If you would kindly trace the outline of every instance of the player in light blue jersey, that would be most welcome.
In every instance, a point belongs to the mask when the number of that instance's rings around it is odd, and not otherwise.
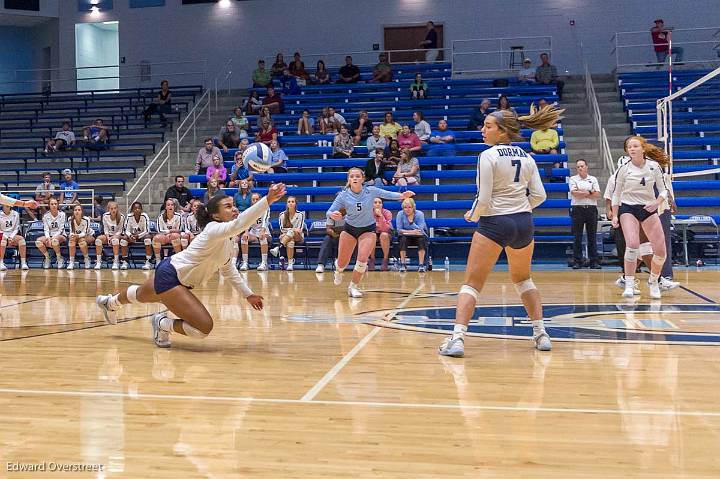
[[[348,296],[361,299],[363,293],[358,286],[367,268],[367,259],[375,246],[376,238],[376,223],[373,212],[374,199],[378,197],[389,200],[401,200],[414,196],[415,192],[407,191],[400,193],[387,191],[371,186],[364,186],[364,172],[359,168],[351,168],[348,172],[348,181],[345,189],[338,194],[333,203],[327,212],[327,217],[337,221],[343,219],[342,209],[346,214],[344,230],[340,234],[338,249],[338,258],[336,263],[335,284],[339,285],[342,280],[340,275],[349,262],[356,245],[358,249],[357,258],[348,290]]]

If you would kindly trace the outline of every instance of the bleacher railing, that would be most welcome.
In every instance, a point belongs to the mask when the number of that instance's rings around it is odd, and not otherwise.
[[[672,29],[673,39],[672,44],[675,51],[678,47],[683,50],[682,63],[686,66],[697,68],[704,66],[712,67],[720,64],[720,29],[716,27],[699,28]],[[657,62],[651,35],[649,27],[648,30],[621,32],[615,33],[610,40],[613,46],[611,53],[616,56],[616,72],[638,71],[661,68],[663,64]]]
[[[197,122],[199,117],[207,110],[208,121],[211,118],[210,97],[211,90],[207,89],[198,99],[193,107],[176,129],[176,146],[177,164],[180,164],[181,159],[180,144],[192,130],[193,138],[193,145],[197,144]]]
[[[167,141],[152,160],[147,166],[141,175],[136,178],[133,185],[125,194],[125,210],[129,215],[131,205],[136,201],[139,201],[141,196],[153,183],[153,181],[164,167],[167,167],[167,176],[170,177],[170,164],[171,150],[170,146],[171,142]],[[146,204],[152,204],[152,189],[148,191],[148,200]],[[133,196],[132,195],[139,187],[139,191]]]
[[[602,116],[591,75],[587,63],[585,63],[584,67],[585,85],[586,95],[595,133],[597,136],[598,145],[601,158],[606,169],[612,174],[615,170],[615,165],[613,161],[611,152],[605,129],[602,122]]]
[[[227,82],[227,95],[230,96],[231,88],[230,79],[232,75],[232,70],[230,66],[233,60],[230,57],[224,65],[214,80],[215,111],[218,112],[218,101],[219,91],[222,86]]]
[[[535,66],[539,66],[539,55],[546,52],[552,59],[552,36],[529,36],[525,37],[491,38],[455,40],[452,43],[452,67],[453,77],[472,75],[476,76],[495,75],[500,72],[513,72],[521,69],[523,58],[530,58]]]
[[[158,86],[161,80],[166,79],[171,82],[171,89],[173,83],[201,83],[207,89],[207,60],[188,60],[155,63],[143,62],[135,64],[103,65],[98,66],[36,69],[24,69],[0,71],[0,92],[18,92],[37,93],[45,91],[65,91],[95,89],[131,88],[139,87]]]
[[[432,63],[448,61],[448,56],[451,52],[451,48],[437,48],[440,54],[434,62],[426,62],[425,57],[428,49],[372,50],[335,53],[322,53],[302,54],[302,60],[304,61],[306,71],[310,74],[314,73],[317,61],[324,60],[327,69],[333,69],[345,65],[345,57],[349,55],[353,58],[353,64],[357,66],[375,66],[378,62],[378,57],[380,53],[388,53],[388,62],[394,65],[399,65],[421,63]],[[265,57],[266,67],[269,70],[275,62],[275,56],[271,57]],[[292,60],[293,54],[287,55],[283,54],[284,61],[289,64]]]
[[[673,102],[676,99],[684,96],[692,90],[720,75],[720,66],[714,70],[688,85],[673,93],[665,97],[658,99],[656,103],[657,121],[657,140],[663,143],[665,151],[671,159],[670,168],[670,172],[673,177],[690,176],[695,176],[699,172],[690,172],[673,174],[672,167],[673,169],[673,118],[672,114]],[[716,169],[704,171],[704,174],[720,173],[720,168],[714,168]]]

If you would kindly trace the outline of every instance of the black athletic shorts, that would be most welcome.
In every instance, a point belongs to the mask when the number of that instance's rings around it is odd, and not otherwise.
[[[427,237],[424,235],[419,235],[415,236],[409,235],[399,235],[398,239],[399,243],[399,251],[406,251],[408,246],[417,246],[419,250],[423,250],[427,249]]]
[[[513,214],[481,217],[476,231],[495,242],[503,248],[508,247],[515,249],[520,249],[529,245],[534,240],[534,226],[531,212],[523,212]]]
[[[653,215],[657,214],[657,211],[651,213],[644,209],[644,205],[631,205],[623,203],[619,206],[618,214],[618,219],[625,213],[631,214],[640,222],[644,221]]]
[[[345,223],[343,232],[344,231],[352,236],[357,239],[364,233],[369,232],[375,233],[376,229],[376,224],[371,225],[362,227],[355,227]]]

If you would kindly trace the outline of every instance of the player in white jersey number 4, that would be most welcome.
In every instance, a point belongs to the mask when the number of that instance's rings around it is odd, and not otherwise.
[[[263,309],[263,297],[253,293],[244,281],[233,260],[235,246],[233,237],[244,231],[266,213],[271,204],[281,199],[285,193],[285,185],[280,183],[270,187],[267,196],[240,214],[231,197],[222,195],[213,197],[206,205],[199,207],[196,214],[198,225],[202,230],[187,249],[161,261],[157,267],[154,276],[141,285],[132,285],[118,293],[98,296],[96,302],[108,323],[117,324],[116,312],[124,305],[142,303],[162,303],[179,318],[170,318],[164,313],[155,314],[152,320],[153,338],[156,345],[165,348],[170,347],[170,336],[172,332],[197,338],[205,338],[213,328],[213,318],[199,299],[191,292],[192,288],[200,286],[219,272],[244,296],[255,310]]]
[[[459,291],[453,334],[445,339],[438,351],[443,356],[460,357],[464,356],[464,337],[480,296],[480,292],[503,249],[507,256],[511,278],[531,321],[533,330],[532,338],[537,350],[548,351],[552,348],[550,338],[544,328],[542,317],[542,305],[540,295],[531,278],[531,266],[534,247],[534,231],[532,210],[547,199],[534,159],[521,148],[510,143],[520,139],[520,122],[534,129],[544,129],[552,127],[557,123],[563,110],[557,110],[550,105],[536,111],[533,106],[530,116],[518,117],[506,110],[494,112],[486,117],[482,131],[485,143],[493,146],[481,154],[478,161],[477,188],[478,192],[471,210],[466,213],[465,219],[470,222],[479,221],[477,230],[474,234],[468,258],[464,284]]]

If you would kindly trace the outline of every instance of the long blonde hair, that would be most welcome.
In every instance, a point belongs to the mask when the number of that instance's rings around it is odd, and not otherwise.
[[[552,127],[560,120],[565,109],[558,109],[551,105],[547,105],[537,109],[533,103],[530,108],[530,114],[518,117],[510,110],[498,110],[490,114],[496,121],[499,129],[507,136],[510,141],[518,141],[522,139],[520,129],[524,126],[537,130],[544,130]]]
[[[658,163],[663,168],[667,168],[670,163],[670,159],[664,150],[647,142],[647,141],[644,137],[637,135],[627,137],[624,143],[624,147],[626,154],[628,151],[628,145],[631,140],[638,140],[642,145],[645,156]]]

